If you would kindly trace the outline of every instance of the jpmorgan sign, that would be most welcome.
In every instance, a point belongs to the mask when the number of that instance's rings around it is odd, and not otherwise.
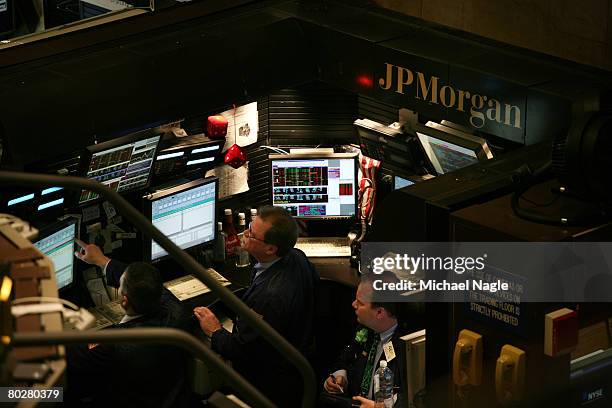
[[[428,74],[390,63],[385,63],[384,75],[378,79],[378,85],[381,90],[408,96],[420,101],[446,108],[468,115],[468,121],[471,126],[477,129],[490,126],[491,124],[505,126],[512,128],[521,129],[522,112],[519,106],[509,103],[498,97],[497,98],[468,89],[461,89],[448,84],[443,84],[440,77]]]

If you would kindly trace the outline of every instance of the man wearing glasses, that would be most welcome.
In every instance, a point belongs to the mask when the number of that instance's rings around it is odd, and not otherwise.
[[[307,355],[312,344],[312,331],[315,302],[315,292],[319,277],[314,267],[302,252],[293,248],[297,240],[298,230],[296,222],[287,211],[279,207],[266,206],[259,209],[257,217],[245,232],[244,248],[256,259],[251,284],[243,296],[242,300],[302,353]],[[211,338],[212,349],[233,363],[233,367],[257,388],[278,405],[283,407],[298,406],[302,393],[302,384],[298,373],[277,351],[239,318],[235,320],[232,332],[225,330],[215,315],[207,307],[196,307],[194,312],[204,333]]]

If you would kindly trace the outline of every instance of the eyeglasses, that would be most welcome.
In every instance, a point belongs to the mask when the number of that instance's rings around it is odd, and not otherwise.
[[[263,242],[261,243],[266,243],[266,241],[255,237],[253,234],[252,229],[252,222],[250,222],[249,225],[248,230],[247,228],[244,232],[245,237],[249,239],[254,239],[252,240]]]

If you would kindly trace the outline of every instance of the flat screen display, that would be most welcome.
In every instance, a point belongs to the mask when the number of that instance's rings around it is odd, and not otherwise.
[[[414,183],[414,181],[412,181],[406,178],[404,178],[400,176],[395,175],[394,178],[394,188],[395,190],[415,184]]]
[[[87,168],[86,177],[100,182],[120,193],[139,189],[147,187],[153,162],[161,136],[160,134],[140,140],[130,141],[120,144],[114,141],[108,142],[111,146],[107,148],[93,152]],[[84,203],[98,198],[98,193],[84,190],[81,194],[79,203]]]
[[[155,194],[147,200],[152,224],[174,242],[179,248],[185,249],[213,241],[215,237],[215,213],[216,207],[218,179],[214,178],[193,181]],[[159,260],[169,254],[153,240],[149,240],[150,247],[147,251],[151,261]]]
[[[76,234],[76,221],[71,220],[60,224],[47,230],[43,230],[42,237],[35,241],[34,245],[51,260],[54,266],[57,284],[58,289],[63,289],[71,285],[74,281],[74,245]]]
[[[357,161],[355,155],[345,154],[334,154],[327,156],[315,157],[311,155],[304,157],[297,155],[271,155],[272,177],[272,202],[274,206],[281,206],[290,212],[293,216],[301,218],[348,218],[356,215],[357,191]]]
[[[466,147],[443,140],[417,131],[417,135],[426,154],[438,174],[444,174],[470,165],[478,162],[479,160],[476,152]]]

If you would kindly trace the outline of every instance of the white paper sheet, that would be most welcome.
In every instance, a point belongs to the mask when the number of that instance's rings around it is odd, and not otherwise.
[[[242,147],[255,143],[257,141],[258,133],[258,119],[257,102],[253,102],[246,105],[240,106],[235,109],[230,109],[219,114],[222,115],[228,120],[228,126],[226,140],[223,150],[224,152],[235,143]]]
[[[229,196],[244,192],[249,190],[248,181],[248,162],[236,170],[230,166],[224,164],[216,167],[213,169],[206,172],[206,177],[215,176],[219,177],[219,199]]]

